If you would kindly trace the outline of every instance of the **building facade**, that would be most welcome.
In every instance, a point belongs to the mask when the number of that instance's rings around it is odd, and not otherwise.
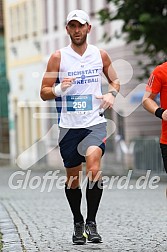
[[[9,105],[10,136],[10,150],[12,159],[14,162],[18,155],[31,146],[42,134],[41,124],[40,120],[33,119],[33,113],[40,113],[40,108],[39,87],[40,83],[35,74],[42,71],[42,41],[42,26],[41,22],[42,18],[40,10],[41,8],[40,1],[35,0],[31,1],[24,0],[22,1],[4,1],[6,36],[7,51],[6,55],[7,65],[7,73],[10,84]]]

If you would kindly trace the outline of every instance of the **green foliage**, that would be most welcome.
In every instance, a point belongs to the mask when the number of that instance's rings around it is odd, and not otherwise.
[[[150,67],[161,63],[165,61],[167,57],[167,0],[149,0],[142,0],[138,1],[134,0],[107,0],[107,7],[99,11],[100,20],[102,25],[108,22],[115,20],[123,20],[124,22],[122,27],[122,31],[125,35],[126,43],[136,42],[136,48],[135,52],[139,54],[144,54],[148,56],[150,60],[150,64],[144,66],[144,62],[140,62],[141,67],[145,70],[145,74],[142,78],[148,77]],[[115,5],[117,12],[113,7],[113,3]],[[110,38],[105,39],[109,41]]]

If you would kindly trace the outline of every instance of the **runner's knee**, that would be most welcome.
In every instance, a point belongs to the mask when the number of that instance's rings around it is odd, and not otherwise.
[[[88,177],[90,181],[98,181],[101,177],[101,173],[103,172],[101,172],[99,167],[97,166],[91,166],[93,167],[89,167],[87,170],[87,177]]]

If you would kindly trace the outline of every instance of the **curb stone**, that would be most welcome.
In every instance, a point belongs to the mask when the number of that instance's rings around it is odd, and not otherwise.
[[[22,245],[20,240],[19,235],[15,226],[13,222],[5,208],[1,202],[0,205],[0,217],[1,215],[0,224],[0,228],[2,235],[2,239],[3,245],[2,252],[24,252],[23,248],[22,250]]]

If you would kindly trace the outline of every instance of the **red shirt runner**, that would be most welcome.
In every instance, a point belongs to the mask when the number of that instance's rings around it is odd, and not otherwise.
[[[160,106],[165,109],[167,109],[167,62],[164,63],[156,67],[153,71],[148,81],[148,83],[146,87],[146,91],[157,94],[160,93]],[[161,134],[160,143],[165,144],[167,144],[167,121],[162,120],[162,130]]]

